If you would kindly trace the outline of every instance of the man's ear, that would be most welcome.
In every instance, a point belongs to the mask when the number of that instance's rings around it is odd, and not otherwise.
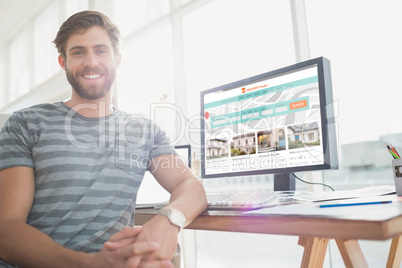
[[[60,56],[59,54],[58,59],[59,64],[63,70],[66,70],[65,65],[65,59],[61,54]]]

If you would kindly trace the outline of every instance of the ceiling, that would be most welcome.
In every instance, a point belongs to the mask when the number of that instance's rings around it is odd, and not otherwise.
[[[47,0],[0,0],[0,41],[11,38],[18,30],[26,25],[27,21],[34,17],[49,1]]]

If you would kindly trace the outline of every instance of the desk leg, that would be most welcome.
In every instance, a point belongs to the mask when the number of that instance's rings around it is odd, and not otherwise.
[[[336,239],[336,242],[344,262],[346,268],[361,267],[368,267],[368,265],[364,257],[363,253],[357,240],[346,240]]]
[[[301,267],[304,268],[313,268],[322,267],[324,262],[327,247],[329,239],[328,238],[306,237],[299,237],[299,241],[298,244],[304,247],[304,252]]]
[[[387,263],[387,268],[395,268],[400,267],[401,262],[402,258],[402,234],[392,239],[391,247],[390,250]]]

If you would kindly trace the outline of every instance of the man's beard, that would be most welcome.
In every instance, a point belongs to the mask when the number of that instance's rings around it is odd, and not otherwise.
[[[82,84],[78,82],[73,73],[68,70],[66,65],[66,76],[68,81],[76,93],[82,98],[89,100],[93,100],[101,98],[105,96],[110,90],[114,82],[116,75],[115,69],[112,69],[110,73],[99,72],[97,69],[92,70],[88,68],[77,72],[77,77],[80,77],[82,73],[104,73],[106,78],[106,82],[99,89],[98,86],[93,86],[85,88]]]

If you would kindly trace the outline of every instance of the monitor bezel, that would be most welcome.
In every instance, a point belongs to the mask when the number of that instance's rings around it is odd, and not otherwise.
[[[187,164],[190,169],[191,167],[191,145],[187,144],[183,145],[176,145],[174,146],[175,150],[177,149],[181,150],[179,149],[186,149],[187,151],[188,156],[187,160]]]
[[[338,163],[337,140],[334,118],[334,114],[331,69],[329,60],[323,57],[312,59],[264,73],[213,88],[201,92],[201,120],[200,124],[201,130],[201,177],[204,179],[209,179],[221,177],[225,177],[242,176],[270,174],[274,175],[281,174],[290,174],[296,172],[314,171],[321,170],[338,169]],[[324,153],[324,163],[320,164],[304,166],[300,166],[272,169],[251,170],[212,174],[206,174],[205,169],[205,155],[206,151],[205,136],[204,109],[204,95],[240,87],[263,80],[288,73],[315,65],[317,65],[320,103],[323,155]]]

